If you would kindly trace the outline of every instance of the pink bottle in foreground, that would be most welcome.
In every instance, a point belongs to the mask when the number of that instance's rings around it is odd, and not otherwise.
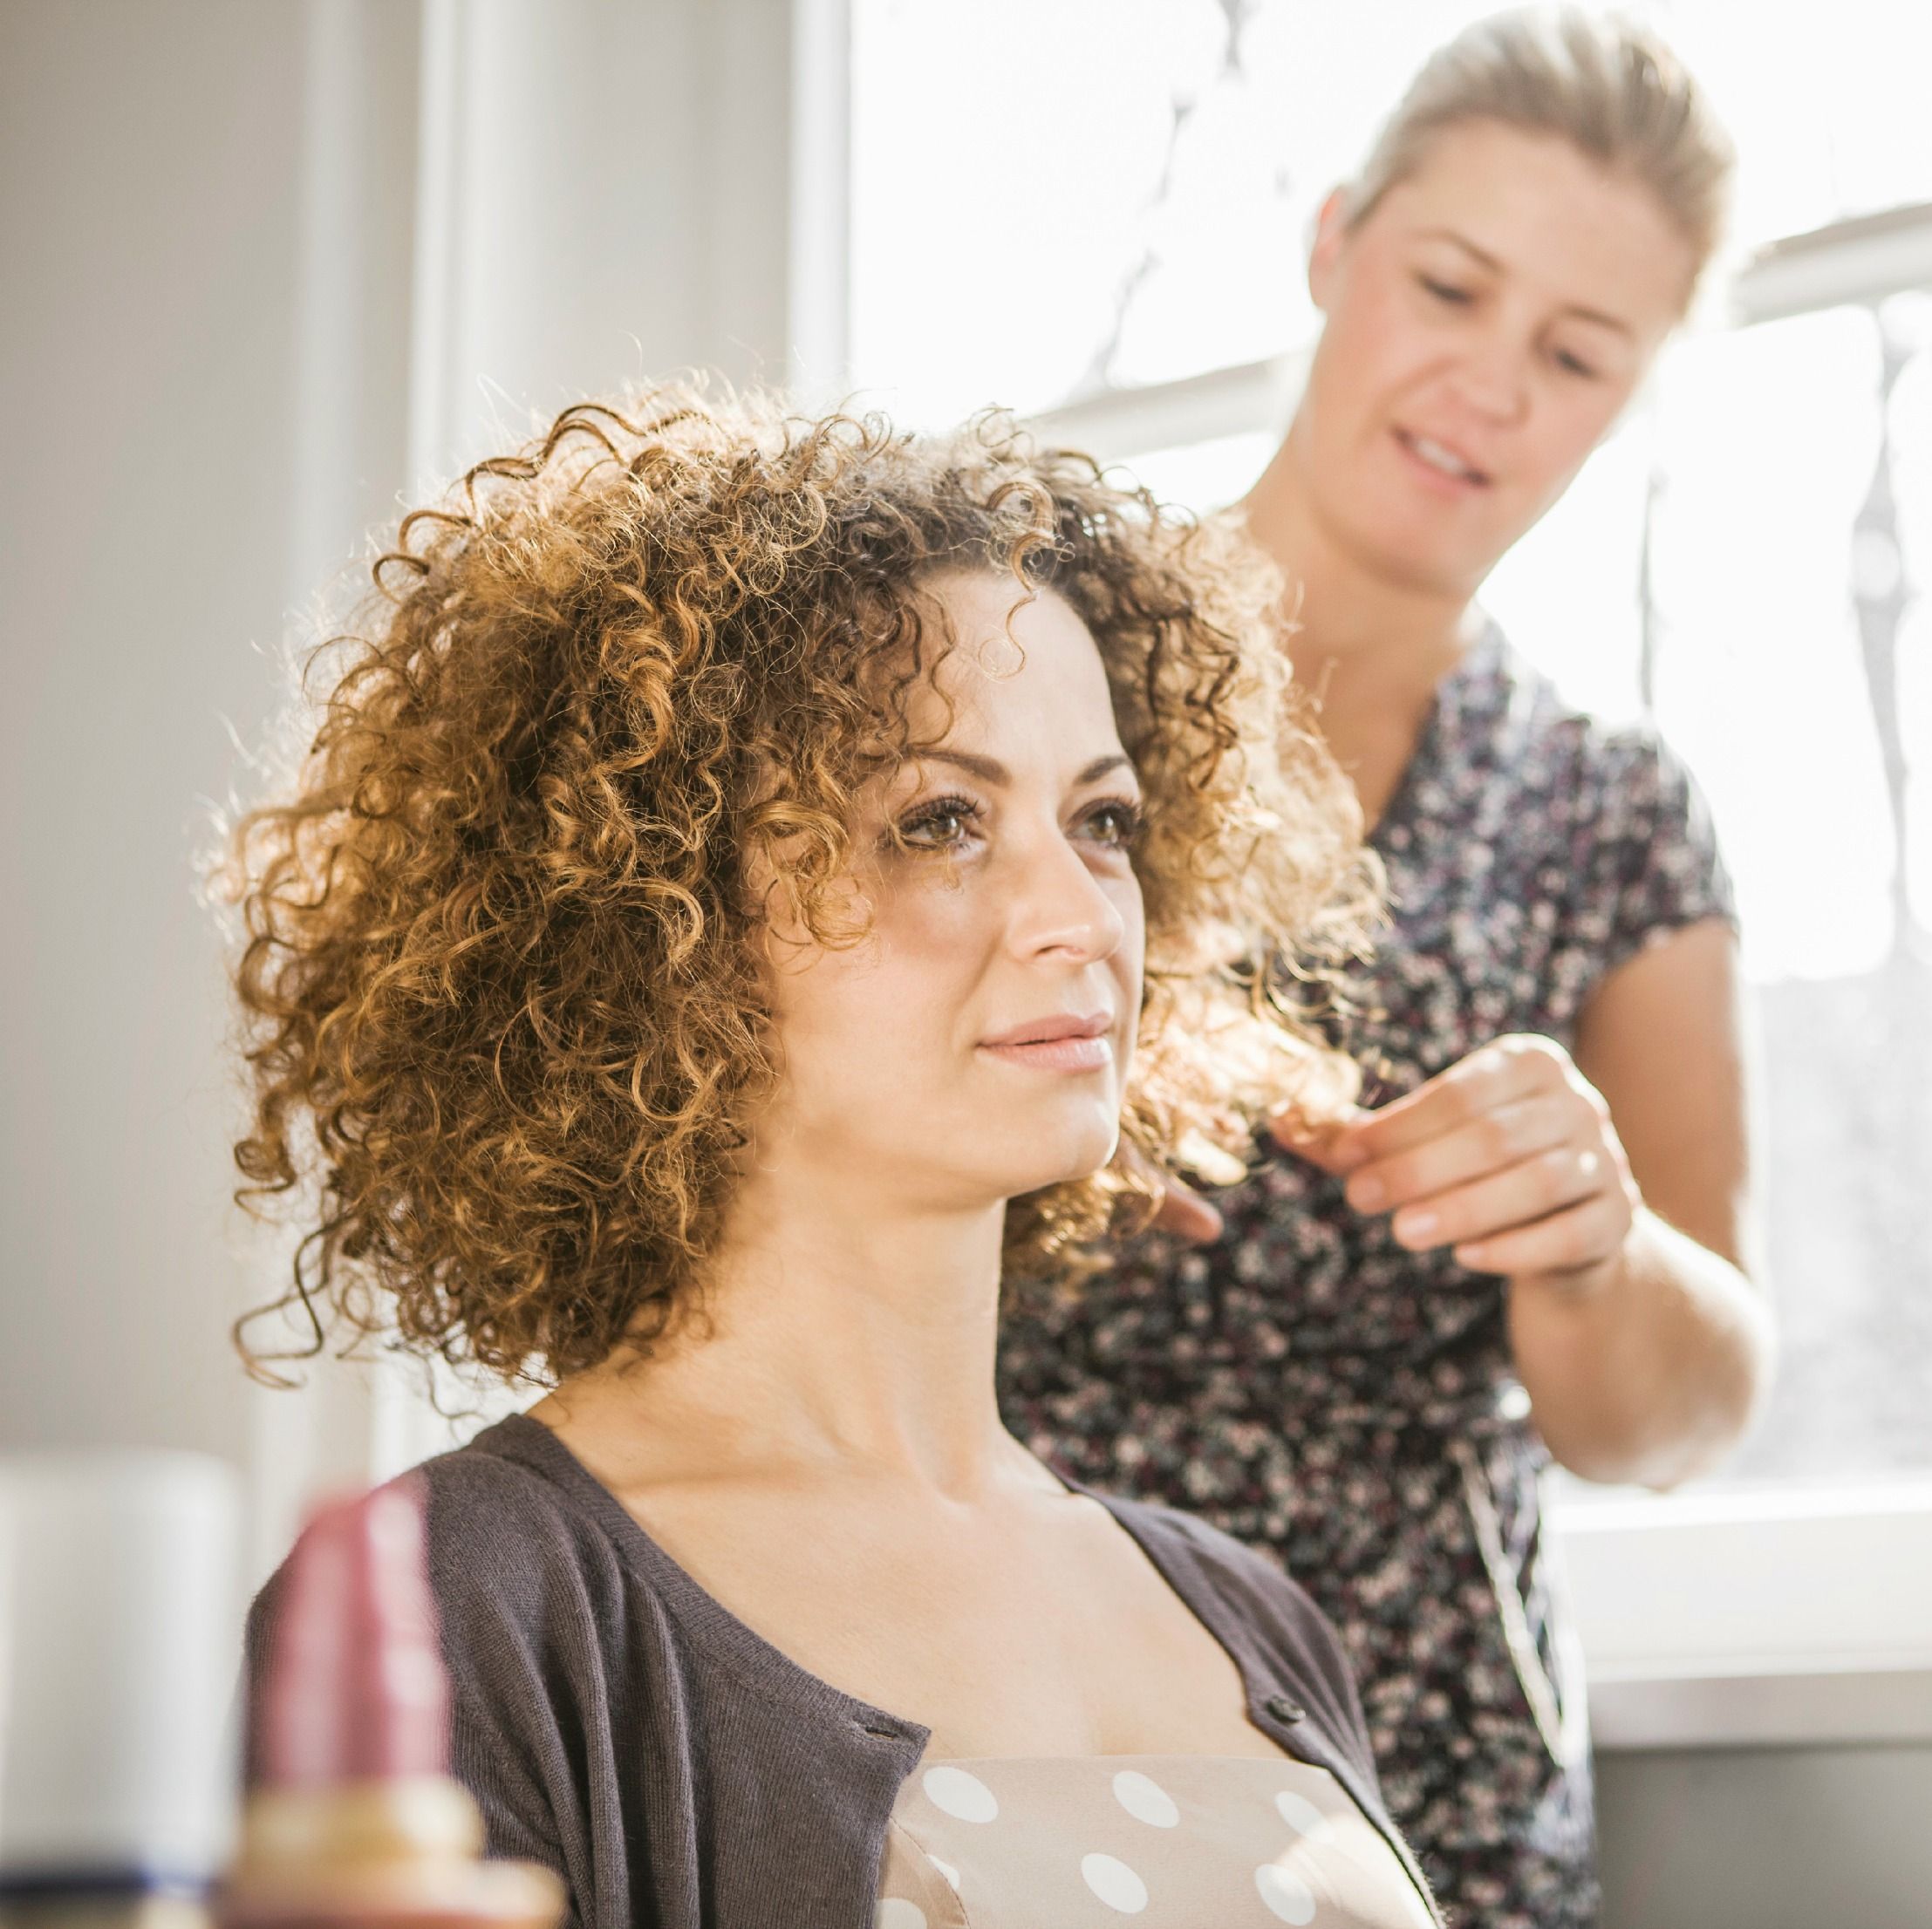
[[[254,1718],[258,1782],[248,1803],[240,1854],[218,1902],[218,1919],[230,1929],[293,1929],[298,1925],[396,1926],[401,1929],[552,1929],[564,1909],[563,1886],[551,1872],[530,1864],[481,1860],[482,1819],[472,1798],[448,1774],[449,1695],[427,1574],[423,1500],[418,1483],[406,1481],[317,1510],[291,1555]]]

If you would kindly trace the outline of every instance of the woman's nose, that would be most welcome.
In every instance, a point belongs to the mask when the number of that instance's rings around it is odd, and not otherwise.
[[[1527,356],[1519,343],[1499,340],[1471,347],[1457,371],[1457,385],[1466,406],[1486,419],[1507,424],[1519,419],[1528,404]]]
[[[1057,832],[1030,855],[1013,905],[1012,941],[1016,953],[1029,959],[1060,956],[1073,963],[1097,962],[1111,956],[1126,935],[1123,914],[1077,849]]]

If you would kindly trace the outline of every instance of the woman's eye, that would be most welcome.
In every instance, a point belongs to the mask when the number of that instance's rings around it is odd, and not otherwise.
[[[963,844],[980,814],[978,806],[969,800],[946,797],[922,805],[899,821],[898,839],[905,845],[931,849],[955,849]]]
[[[1137,805],[1124,801],[1101,804],[1089,814],[1085,821],[1089,832],[1099,842],[1113,847],[1124,847],[1132,843],[1142,825],[1143,813]]]
[[[1554,359],[1566,371],[1587,378],[1594,378],[1597,373],[1596,369],[1567,350],[1555,351]]]
[[[1456,305],[1465,305],[1471,298],[1468,290],[1437,280],[1426,275],[1417,276],[1421,285],[1434,297],[1446,303]]]

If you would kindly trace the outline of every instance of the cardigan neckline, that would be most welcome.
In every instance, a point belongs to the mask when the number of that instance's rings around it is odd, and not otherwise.
[[[830,1713],[870,1733],[916,1741],[922,1753],[932,1736],[927,1726],[849,1694],[806,1668],[733,1612],[672,1556],[550,1427],[525,1414],[516,1414],[479,1433],[471,1446],[518,1460],[569,1494],[596,1518],[621,1555],[651,1583],[684,1625],[729,1670],[765,1694],[776,1690],[802,1704]],[[1300,1714],[1286,1717],[1275,1710],[1291,1705],[1245,1630],[1189,1558],[1192,1551],[1164,1524],[1164,1510],[1144,1510],[1130,1500],[1087,1489],[1055,1470],[1069,1494],[1100,1504],[1130,1538],[1159,1576],[1232,1660],[1242,1684],[1249,1721],[1294,1759],[1307,1760],[1306,1752],[1274,1731],[1299,1725]]]

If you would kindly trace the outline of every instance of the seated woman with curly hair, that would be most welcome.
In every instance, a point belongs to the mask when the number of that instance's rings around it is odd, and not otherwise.
[[[1158,1198],[1164,1171],[1237,1162],[1289,1076],[1313,1114],[1340,1099],[1338,1062],[1259,956],[1319,962],[1359,944],[1372,898],[1348,789],[1306,730],[1283,732],[1268,570],[1219,526],[1193,526],[991,419],[945,440],[665,391],[563,414],[538,445],[477,467],[448,502],[405,520],[370,622],[346,644],[293,787],[237,827],[230,870],[249,934],[238,966],[255,1113],[236,1155],[253,1190],[319,1199],[290,1300],[550,1391],[426,1469],[431,1571],[454,1691],[454,1766],[485,1809],[491,1847],[558,1870],[586,1926],[1072,1929],[1137,1914],[1148,1925],[1431,1922],[1415,1865],[1382,1810],[1359,1707],[1332,1632],[1279,1570],[1182,1514],[1091,1494],[1055,1476],[1000,1425],[993,1377],[1000,1292],[1072,1291],[1103,1233]]]

